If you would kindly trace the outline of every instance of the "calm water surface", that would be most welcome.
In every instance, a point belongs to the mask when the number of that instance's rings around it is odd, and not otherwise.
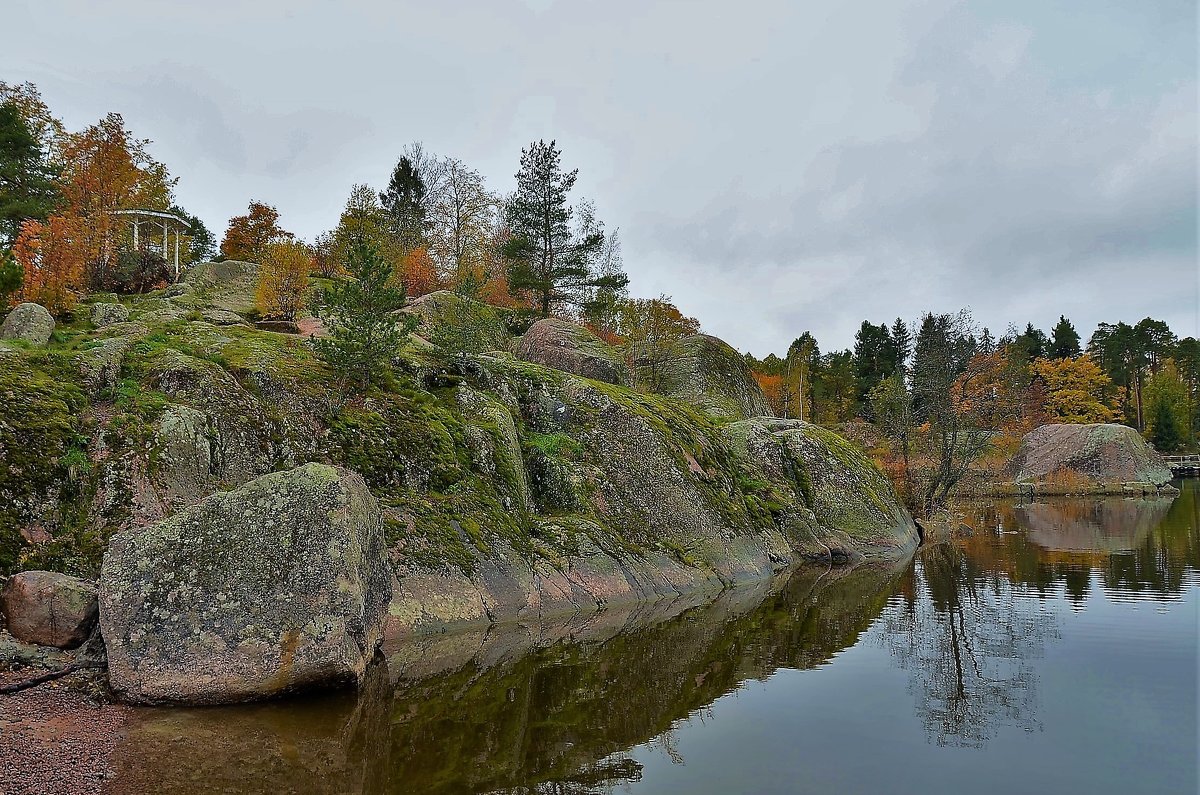
[[[1200,628],[1200,483],[1184,480],[1180,498],[1171,499],[1095,499],[978,506],[974,535],[925,549],[914,560],[888,567],[802,570],[788,580],[733,590],[713,604],[613,610],[572,624],[437,636],[392,649],[363,694],[228,709],[148,711],[127,739],[112,791],[265,792],[829,793],[1193,793],[1197,791],[1197,638]]]

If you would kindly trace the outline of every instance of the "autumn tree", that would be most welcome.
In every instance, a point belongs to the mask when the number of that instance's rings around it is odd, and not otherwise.
[[[112,215],[113,211],[138,208],[167,211],[172,203],[172,191],[177,180],[171,177],[165,165],[153,158],[148,152],[149,140],[136,138],[126,127],[121,114],[112,113],[77,134],[68,135],[62,147],[64,214],[76,220],[80,231],[76,242],[85,248],[91,284],[104,289],[114,288],[112,271],[127,228],[125,222]]]
[[[407,253],[404,257],[402,269],[402,278],[407,295],[414,298],[439,290],[441,284],[435,264],[427,249],[423,247],[417,247]]]
[[[776,374],[769,374],[757,371],[751,369],[751,374],[759,386],[768,405],[773,413],[777,416],[784,416],[784,405],[782,397],[782,386],[783,376]]]
[[[429,252],[438,263],[446,281],[461,295],[473,297],[485,282],[484,264],[496,212],[496,199],[486,188],[481,174],[456,159],[448,158],[440,164],[440,174],[428,222]]]
[[[1106,404],[1105,396],[1111,381],[1101,368],[1086,354],[1077,358],[1037,359],[1032,366],[1033,375],[1044,384],[1045,408],[1048,419],[1053,422],[1070,423],[1097,423],[1110,422],[1115,416],[1115,411]]]
[[[368,388],[382,377],[391,359],[398,351],[415,322],[411,317],[399,322],[393,313],[404,306],[406,298],[402,282],[395,279],[395,268],[381,256],[372,241],[364,237],[352,240],[346,262],[348,278],[336,281],[324,289],[316,311],[330,332],[330,337],[315,340],[316,351],[350,388],[362,390]]]
[[[270,244],[291,239],[295,236],[279,227],[279,214],[275,207],[256,201],[250,201],[247,214],[231,218],[220,246],[220,253],[223,259],[262,263]]]
[[[71,216],[53,215],[44,223],[32,220],[25,221],[12,249],[13,256],[23,271],[18,300],[42,304],[53,314],[61,314],[72,309],[85,287],[87,276],[86,249],[77,243],[82,235],[79,220]]]
[[[290,321],[294,320],[305,304],[312,254],[309,248],[301,242],[292,239],[267,244],[260,269],[256,295],[257,307],[262,315],[269,318]]]
[[[653,299],[637,299],[624,301],[619,305],[617,333],[627,341],[629,353],[643,387],[651,391],[661,389],[664,366],[671,356],[674,344],[684,337],[699,332],[700,328],[699,322],[694,318],[683,315],[673,303],[671,297],[665,294]]]
[[[574,219],[575,210],[567,201],[578,175],[578,170],[564,172],[561,167],[561,153],[554,142],[536,141],[522,151],[517,188],[504,210],[511,235],[503,250],[509,265],[508,279],[511,289],[531,291],[541,316],[549,316],[553,311],[578,309],[603,281],[613,287],[624,286],[629,281],[624,274],[604,277],[593,272],[593,264],[604,243],[603,231],[593,218]]]
[[[52,165],[14,102],[0,103],[0,245],[11,246],[25,220],[45,221],[61,198],[57,184],[58,172]]]

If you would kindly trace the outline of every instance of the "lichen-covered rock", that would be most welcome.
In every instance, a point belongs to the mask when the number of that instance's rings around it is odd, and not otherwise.
[[[1135,429],[1117,424],[1047,424],[1030,431],[1022,440],[1021,447],[1009,466],[1009,473],[1015,483],[1036,484],[1041,492],[1120,491],[1123,483],[1136,483],[1162,486],[1171,480],[1172,474],[1162,457],[1149,447]]]
[[[97,600],[96,587],[93,583],[63,574],[45,571],[26,571],[12,575],[0,593],[0,612],[4,617],[8,632],[16,639],[23,642],[66,649],[78,646],[88,638],[97,618]]]
[[[401,312],[417,318],[416,334],[448,353],[477,353],[508,349],[510,336],[507,328],[504,311],[480,302],[464,298],[450,291],[442,290],[419,297],[411,301]]]
[[[100,328],[118,323],[127,322],[130,318],[130,311],[128,307],[118,303],[101,302],[92,304],[90,314],[90,320],[95,327]]]
[[[382,637],[382,623],[392,589],[381,518],[376,501],[359,475],[322,464],[311,464],[267,475],[230,492],[218,493],[152,526],[118,533],[105,556],[100,581],[100,621],[108,652],[110,680],[115,691],[128,702],[213,704],[253,700],[305,689],[360,683]]]
[[[152,479],[164,507],[169,508],[192,503],[214,490],[219,466],[214,455],[211,423],[207,415],[191,407],[172,404],[165,408],[155,424],[155,448],[157,455]]]
[[[7,315],[0,327],[0,339],[13,340],[22,340],[32,345],[39,346],[46,345],[55,328],[55,322],[49,312],[39,304],[26,302],[18,305]]]
[[[761,390],[741,355],[725,342],[713,336],[699,334],[684,337],[662,353],[639,353],[635,364],[639,382],[651,384],[654,391],[686,401],[713,415],[736,420],[772,414]]]
[[[77,356],[80,374],[90,394],[100,395],[113,391],[119,378],[122,364],[132,342],[130,337],[113,337],[92,342],[81,349]]]
[[[524,360],[589,378],[615,384],[629,385],[629,373],[621,354],[605,343],[587,329],[567,321],[555,318],[545,318],[534,323],[522,337],[515,350],[517,357]]]

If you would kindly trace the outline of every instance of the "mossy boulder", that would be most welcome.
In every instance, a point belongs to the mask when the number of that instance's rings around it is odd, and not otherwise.
[[[630,381],[628,369],[621,354],[584,327],[556,318],[546,318],[536,321],[521,338],[514,351],[520,359],[596,380],[615,384],[628,385]]]
[[[115,535],[105,556],[100,579],[100,621],[108,652],[110,681],[121,698],[136,703],[214,704],[253,700],[306,689],[359,684],[382,637],[382,623],[393,587],[378,504],[359,475],[324,465],[309,465],[263,476],[231,492],[217,493],[157,524]]]
[[[1135,429],[1120,424],[1046,424],[1026,434],[1016,455],[1009,464],[1008,471],[1014,482],[1020,484],[1034,484],[1041,493],[1061,492],[1065,493],[1121,490],[1126,483],[1148,484],[1156,487],[1168,484],[1173,475],[1162,457],[1149,447]]]
[[[26,302],[19,304],[8,313],[0,327],[0,340],[19,340],[34,346],[46,346],[55,328],[54,319],[46,309],[39,304]]]
[[[442,290],[413,299],[401,312],[417,318],[417,326],[414,333],[447,353],[456,354],[507,350],[510,339],[506,319],[509,313],[486,304],[462,297],[451,291]]]
[[[639,383],[648,384],[657,392],[686,401],[717,417],[736,420],[772,415],[762,392],[741,355],[724,341],[710,335],[698,334],[682,338],[662,352],[635,352],[636,373]]]

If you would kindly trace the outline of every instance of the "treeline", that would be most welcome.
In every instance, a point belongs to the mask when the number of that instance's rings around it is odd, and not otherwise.
[[[772,354],[760,360],[747,353],[746,360],[777,413],[829,425],[855,420],[878,421],[875,400],[879,387],[892,378],[908,391],[927,375],[932,353],[938,361],[947,355],[942,349],[951,344],[958,377],[968,372],[972,363],[990,363],[993,373],[1002,373],[1008,402],[1021,407],[1018,425],[1028,426],[1045,422],[1122,422],[1138,429],[1163,453],[1196,448],[1200,431],[1200,345],[1194,337],[1178,338],[1163,321],[1147,318],[1133,325],[1101,323],[1084,346],[1073,324],[1063,316],[1048,334],[1028,323],[1023,332],[1012,326],[997,340],[987,328],[977,330],[969,319],[952,322],[956,336],[952,343],[940,340],[947,317],[927,313],[914,327],[899,319],[889,324],[864,321],[857,332],[853,349],[822,354],[816,339],[808,331],[795,339],[783,357]]]

